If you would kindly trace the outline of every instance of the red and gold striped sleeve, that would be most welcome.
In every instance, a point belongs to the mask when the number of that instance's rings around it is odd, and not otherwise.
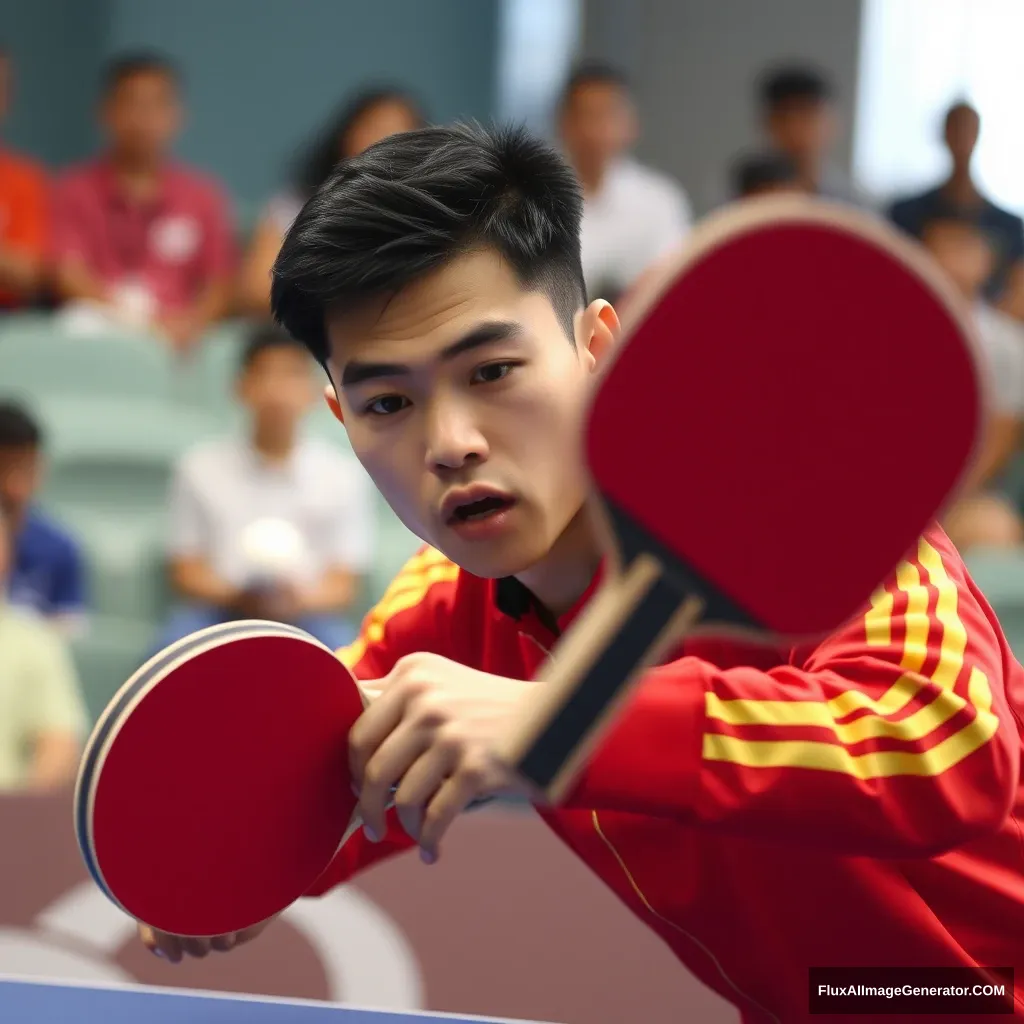
[[[434,549],[425,546],[405,564],[377,603],[364,618],[359,635],[353,643],[337,652],[338,657],[359,679],[374,679],[384,677],[403,655],[424,651],[449,656],[450,608],[459,571],[457,566]],[[371,843],[360,831],[353,835],[338,852],[331,864],[305,895],[310,896],[322,895],[376,862],[403,851],[415,845],[389,811],[387,835],[378,843]]]
[[[806,843],[850,855],[891,856],[934,855],[1002,825],[1018,788],[1020,739],[1006,694],[1021,687],[1021,668],[1011,656],[994,616],[968,583],[964,568],[945,536],[935,529],[919,542],[918,549],[873,596],[863,615],[805,656],[766,672],[743,667],[723,670],[692,657],[652,670],[589,764],[571,798],[571,805],[677,817],[693,824]]]

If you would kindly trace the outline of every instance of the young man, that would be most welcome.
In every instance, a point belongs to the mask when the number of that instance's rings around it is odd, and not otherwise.
[[[86,610],[84,561],[77,542],[33,503],[43,475],[43,435],[39,424],[21,405],[3,401],[0,405],[0,511],[7,517],[12,549],[8,577],[9,602],[40,614],[66,634],[78,633],[85,624]]]
[[[38,298],[44,282],[45,263],[49,245],[49,208],[48,183],[42,167],[36,162],[4,146],[0,150],[0,309],[13,309],[29,305]],[[13,73],[12,58],[6,50],[0,48],[0,119],[5,120],[10,109],[13,89]]]
[[[992,240],[971,215],[936,214],[921,225],[922,243],[958,290],[973,321],[990,369],[992,411],[987,436],[977,459],[971,487],[948,512],[944,525],[958,550],[964,552],[973,547],[1015,547],[1024,542],[1024,524],[1012,498],[1001,492],[1000,486],[1010,462],[1018,452],[1024,420],[1024,329],[1018,321],[989,305],[983,292],[996,258]]]
[[[327,393],[356,453],[394,510],[426,542],[367,618],[358,641],[339,655],[376,695],[350,735],[366,830],[348,842],[309,894],[322,894],[377,859],[417,843],[429,863],[453,818],[476,796],[518,790],[519,783],[492,753],[519,708],[545,684],[533,674],[601,584],[603,553],[584,508],[588,484],[578,444],[581,414],[596,372],[613,350],[619,321],[606,301],[585,302],[579,255],[581,197],[573,175],[548,148],[518,132],[453,127],[415,132],[377,145],[339,171],[307,204],[289,233],[275,267],[274,314],[316,354],[331,378]],[[1020,740],[1016,724],[1024,680],[995,620],[942,531],[935,526],[846,628],[816,645],[767,651],[726,640],[694,639],[648,674],[563,806],[538,808],[551,829],[709,986],[735,1004],[748,1022],[797,1022],[808,1017],[808,966],[995,965],[1024,962],[1024,887],[1018,829]],[[260,931],[189,943],[143,929],[143,940],[169,958],[228,947]],[[384,813],[393,784],[397,811]]]
[[[116,320],[158,332],[180,351],[197,343],[206,327],[226,313],[234,268],[234,242],[227,202],[221,189],[208,177],[173,161],[170,153],[183,119],[178,71],[167,59],[156,54],[128,54],[113,61],[104,75],[100,119],[109,146],[105,155],[67,173],[59,185],[56,198],[57,285],[62,299],[90,304]]]
[[[581,240],[584,279],[590,293],[615,298],[629,288],[652,263],[684,243],[693,217],[687,195],[673,179],[644,165],[629,155],[639,133],[637,114],[625,78],[613,66],[592,62],[580,65],[569,78],[560,101],[558,125],[564,149],[583,187],[584,199]]]
[[[73,782],[88,721],[72,659],[62,637],[49,624],[9,604],[4,598],[4,583],[12,561],[12,540],[6,516],[0,511],[0,689],[0,791],[53,790]]]
[[[833,85],[814,68],[795,65],[770,70],[761,80],[759,96],[763,128],[770,144],[795,164],[802,188],[826,198],[846,202],[859,206],[870,206],[865,194],[833,163],[833,151],[839,129]]]
[[[334,649],[350,641],[356,632],[347,615],[373,557],[373,492],[359,464],[325,442],[303,435],[303,421],[316,399],[314,365],[303,345],[272,326],[256,328],[241,355],[236,393],[247,414],[246,435],[207,442],[185,455],[178,468],[171,496],[171,583],[183,603],[165,625],[159,649],[203,627],[234,618],[263,618],[296,623]]]
[[[890,219],[899,227],[916,238],[923,238],[926,225],[938,219],[972,219],[988,236],[993,251],[988,274],[984,282],[984,297],[991,302],[1016,303],[1015,313],[1024,317],[1024,302],[1010,292],[1015,283],[1018,291],[1024,291],[1020,278],[1024,277],[1024,221],[1018,216],[997,206],[984,196],[974,178],[972,164],[981,129],[980,115],[969,103],[959,102],[948,108],[943,125],[943,142],[950,157],[950,173],[944,182],[924,193],[899,199],[889,210]]]

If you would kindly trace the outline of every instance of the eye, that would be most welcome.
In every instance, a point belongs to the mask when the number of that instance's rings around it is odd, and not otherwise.
[[[373,416],[386,416],[393,415],[403,409],[410,404],[406,397],[399,395],[385,395],[374,399],[365,405],[363,411]]]
[[[508,376],[514,368],[522,364],[517,362],[507,361],[486,364],[477,368],[473,375],[473,383],[489,383],[496,382]]]

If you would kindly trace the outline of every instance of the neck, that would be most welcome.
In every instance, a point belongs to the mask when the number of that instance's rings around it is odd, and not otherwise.
[[[516,576],[554,616],[561,616],[571,609],[587,590],[601,561],[602,552],[589,511],[585,505],[579,510],[543,560]]]
[[[584,192],[585,196],[590,196],[599,192],[606,176],[607,166],[605,162],[598,161],[592,162],[582,161],[575,164],[576,173]]]
[[[969,164],[965,165],[955,165],[952,172],[943,189],[946,195],[955,202],[961,205],[967,205],[972,204],[980,198],[979,194],[973,182]]]
[[[256,451],[269,461],[282,461],[290,455],[294,447],[296,436],[296,431],[294,426],[283,427],[276,424],[271,425],[257,423],[252,433],[252,444]]]
[[[139,154],[114,150],[111,155],[111,160],[117,180],[123,187],[136,188],[151,186],[155,185],[158,179],[162,162],[158,156],[146,154]]]
[[[823,161],[815,155],[811,154],[794,160],[800,182],[809,192],[817,192],[821,184],[823,165]]]

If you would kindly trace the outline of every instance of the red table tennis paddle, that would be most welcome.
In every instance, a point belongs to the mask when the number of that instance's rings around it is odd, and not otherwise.
[[[874,219],[817,200],[776,198],[740,204],[709,219],[695,232],[684,256],[648,280],[630,328],[600,379],[585,422],[585,455],[591,473],[596,519],[607,534],[612,573],[536,676],[546,682],[507,737],[500,754],[554,803],[564,795],[643,669],[656,662],[689,631],[739,630],[764,637],[812,638],[837,629],[858,611],[914,545],[963,479],[983,425],[984,378],[976,360],[977,347],[952,290],[917,247]]]
[[[253,926],[284,910],[311,886],[358,823],[348,767],[347,737],[365,704],[353,677],[329,649],[298,628],[262,621],[243,621],[198,631],[150,659],[119,691],[97,723],[84,751],[75,793],[75,825],[80,848],[91,875],[110,899],[135,919],[162,931],[205,938]]]

